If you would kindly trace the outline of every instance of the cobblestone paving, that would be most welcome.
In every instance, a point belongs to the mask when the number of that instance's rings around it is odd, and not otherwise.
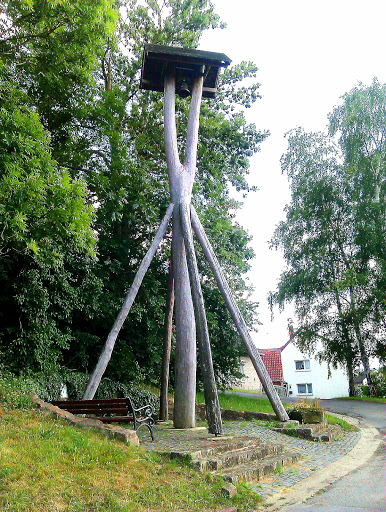
[[[274,432],[265,426],[259,425],[256,421],[246,422],[229,421],[223,423],[224,431],[224,436],[231,436],[235,437],[242,436],[259,437],[261,441],[284,445],[286,451],[300,452],[304,458],[292,466],[284,467],[282,472],[276,474],[261,482],[251,483],[252,488],[265,499],[283,489],[288,488],[305,478],[317,470],[333,462],[350,451],[360,439],[360,433],[355,431],[349,432],[343,431],[335,440],[328,443],[319,443],[289,436],[278,432]],[[213,442],[215,436],[210,436],[206,429],[202,428],[185,431],[176,430],[166,425],[155,425],[155,442],[151,443],[148,434],[142,428],[140,434],[140,444],[143,448],[159,452],[183,452],[196,450],[208,442]]]

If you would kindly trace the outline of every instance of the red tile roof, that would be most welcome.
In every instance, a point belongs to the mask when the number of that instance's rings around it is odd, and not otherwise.
[[[283,373],[281,355],[281,349],[259,349],[259,352],[273,383],[278,384],[283,381]]]

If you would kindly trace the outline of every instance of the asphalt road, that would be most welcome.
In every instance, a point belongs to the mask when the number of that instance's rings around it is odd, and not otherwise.
[[[378,429],[379,435],[383,438],[383,443],[368,463],[354,470],[310,499],[306,503],[281,509],[279,512],[386,512],[386,452],[385,448],[386,442],[386,404],[336,399],[330,400],[321,400],[322,406],[330,411],[354,417],[371,425]]]
[[[376,428],[381,429],[386,427],[386,404],[382,403],[335,399],[331,399],[327,400],[321,400],[321,404],[326,410],[347,415],[362,420]]]
[[[344,477],[338,480],[333,484],[322,490],[303,504],[289,506],[281,508],[277,512],[386,512],[386,404],[338,399],[321,400],[321,405],[327,410],[353,417],[378,429],[379,435],[383,442],[368,463],[355,469]],[[294,398],[284,398],[282,402],[294,402]],[[239,394],[250,396],[252,394],[239,392]],[[267,397],[256,394],[256,397]]]

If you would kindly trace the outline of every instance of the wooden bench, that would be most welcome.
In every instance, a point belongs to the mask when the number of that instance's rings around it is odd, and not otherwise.
[[[93,418],[106,423],[110,423],[117,422],[122,423],[133,422],[134,429],[137,433],[141,427],[146,426],[149,430],[152,441],[154,441],[153,430],[153,426],[155,422],[153,418],[153,409],[149,404],[142,407],[135,409],[130,397],[125,398],[109,399],[77,400],[61,400],[51,401],[51,404],[71,413],[81,415],[93,415]]]

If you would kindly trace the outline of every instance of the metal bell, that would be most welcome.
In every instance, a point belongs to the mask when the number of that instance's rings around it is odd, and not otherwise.
[[[179,89],[178,94],[181,98],[186,98],[191,95],[191,91],[190,91],[187,83],[185,79],[183,79],[181,85]]]

